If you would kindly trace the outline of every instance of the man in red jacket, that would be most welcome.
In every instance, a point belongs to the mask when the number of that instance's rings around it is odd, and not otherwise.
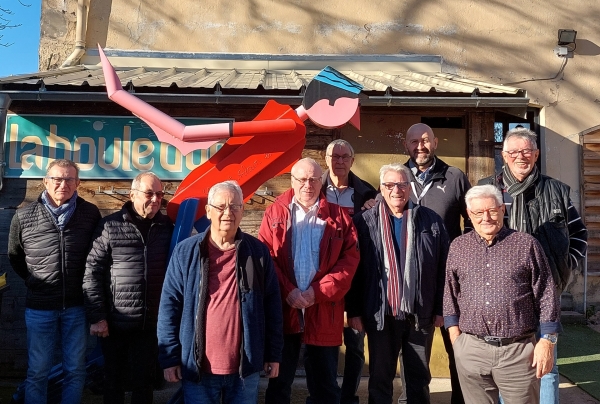
[[[283,356],[278,377],[269,380],[265,400],[265,404],[285,404],[290,402],[291,388],[298,362],[302,342],[306,344],[305,365],[307,384],[310,396],[306,403],[338,404],[340,400],[340,389],[337,383],[338,350],[341,344],[344,321],[344,296],[349,289],[359,261],[356,230],[349,215],[339,205],[328,203],[326,197],[321,193],[322,169],[313,159],[306,158],[298,161],[291,170],[291,189],[282,194],[266,211],[259,232],[259,239],[269,247],[279,280],[283,303],[284,331],[284,343]]]

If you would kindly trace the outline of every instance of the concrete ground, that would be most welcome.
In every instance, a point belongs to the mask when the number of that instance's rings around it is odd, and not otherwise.
[[[585,392],[573,384],[565,378],[561,376],[560,393],[560,400],[562,403],[585,404],[600,404],[600,401],[596,400]],[[430,384],[431,398],[431,404],[445,404],[450,403],[451,391],[450,380],[442,378],[434,378]],[[297,377],[293,385],[292,404],[304,404],[305,399],[308,394],[306,387],[305,379],[301,377]],[[166,404],[172,395],[178,389],[178,384],[169,384],[165,389],[155,392],[155,397],[154,404]],[[358,393],[360,398],[360,402],[366,404],[368,399],[367,386],[368,378],[364,377],[361,382]],[[264,393],[267,383],[267,379],[262,378],[261,381],[261,386],[259,394],[259,404],[264,403]],[[395,400],[398,397],[402,389],[400,380],[396,378],[395,387]],[[341,386],[341,377],[339,381]]]

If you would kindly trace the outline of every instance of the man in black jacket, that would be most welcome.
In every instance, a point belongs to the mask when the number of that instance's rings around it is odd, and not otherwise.
[[[80,403],[86,375],[85,356],[87,337],[85,311],[83,303],[82,281],[85,268],[85,262],[94,229],[101,217],[98,207],[78,197],[76,189],[80,182],[78,165],[69,160],[59,159],[49,163],[43,183],[46,189],[36,201],[16,211],[11,223],[8,245],[8,256],[13,269],[25,282],[27,289],[25,319],[27,330],[28,368],[25,389],[25,403],[46,403],[48,376],[53,363],[55,345],[60,340],[62,344],[63,365],[62,403]]]
[[[157,344],[156,327],[161,290],[168,262],[168,256],[173,226],[169,218],[159,211],[164,194],[162,183],[156,175],[149,171],[138,175],[133,181],[130,193],[130,199],[121,210],[104,218],[98,226],[87,262],[84,280],[85,301],[88,319],[91,323],[90,334],[102,337],[102,347],[105,360],[104,404],[118,404],[124,401],[124,381],[129,373],[132,393],[132,403],[152,403],[153,394],[152,388],[157,359]]]
[[[352,216],[375,204],[374,199],[377,193],[374,187],[354,174],[351,170],[354,160],[354,151],[350,143],[342,139],[338,139],[331,142],[326,149],[326,163],[328,167],[322,177],[322,191],[326,196],[328,202],[337,204],[346,210]],[[364,351],[364,331],[359,332],[346,325],[344,331],[344,343],[346,348],[345,357],[344,375],[341,390],[341,404],[359,404],[359,398],[356,394],[361,378],[365,360]]]
[[[441,216],[451,241],[462,234],[461,227],[461,216],[463,219],[464,227],[470,229],[471,225],[467,212],[464,196],[471,186],[467,177],[459,168],[450,166],[434,155],[439,141],[435,136],[432,128],[425,124],[418,123],[411,126],[406,133],[405,146],[410,158],[405,164],[411,171],[411,193],[410,197],[412,202],[431,209]],[[448,357],[452,389],[451,404],[465,404],[455,364],[454,353],[446,327],[441,326],[440,330]]]

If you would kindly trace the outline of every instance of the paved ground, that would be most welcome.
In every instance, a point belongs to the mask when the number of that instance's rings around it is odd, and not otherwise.
[[[560,393],[560,400],[562,403],[583,404],[600,404],[600,402],[596,400],[561,376]],[[449,379],[436,378],[432,380],[430,387],[432,404],[446,404],[450,403],[450,394],[451,388]],[[296,378],[293,389],[293,395],[292,404],[304,404],[306,396],[308,395],[304,378]],[[169,386],[164,390],[155,392],[155,404],[166,404],[171,396],[177,390],[178,385],[174,384]],[[368,378],[363,378],[359,389],[360,403],[367,403],[367,384]],[[261,379],[261,387],[259,395],[259,403],[264,403],[264,392],[267,383],[267,379]],[[400,381],[397,378],[394,389],[397,393],[395,399],[398,396],[402,388]]]

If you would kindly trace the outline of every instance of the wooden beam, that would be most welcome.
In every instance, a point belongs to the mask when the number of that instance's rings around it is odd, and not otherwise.
[[[494,156],[495,151],[494,126],[494,112],[474,111],[467,112],[467,123],[468,149],[465,154],[468,156],[467,165],[467,175],[472,185],[475,185],[481,179],[494,174],[495,165]]]

